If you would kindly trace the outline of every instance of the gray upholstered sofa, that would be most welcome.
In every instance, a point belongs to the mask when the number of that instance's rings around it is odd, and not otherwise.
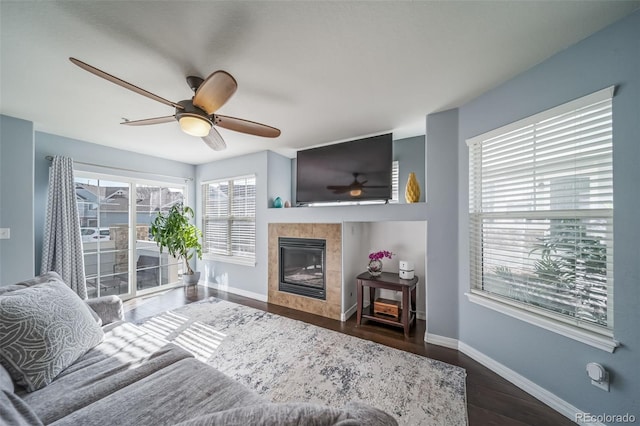
[[[122,301],[115,296],[83,301],[64,285],[56,273],[49,273],[28,281],[8,286],[0,286],[0,425],[37,425],[44,424],[67,425],[303,425],[389,425],[397,424],[391,416],[367,405],[354,402],[340,408],[302,403],[272,403],[211,367],[197,360],[186,350],[150,335],[134,325],[123,321]]]

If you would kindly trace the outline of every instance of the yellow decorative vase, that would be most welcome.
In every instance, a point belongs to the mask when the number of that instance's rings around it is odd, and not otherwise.
[[[415,203],[419,201],[421,192],[420,191],[420,187],[414,172],[410,172],[405,191],[405,199],[407,203]]]

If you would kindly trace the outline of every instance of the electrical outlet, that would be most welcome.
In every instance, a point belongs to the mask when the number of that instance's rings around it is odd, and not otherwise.
[[[610,391],[609,380],[609,373],[602,365],[592,362],[587,364],[586,368],[588,375],[591,380],[591,384],[603,390],[608,392]]]
[[[591,384],[607,392],[611,391],[610,390],[609,376],[608,372],[604,374],[606,375],[605,376],[601,381],[591,380]]]
[[[10,228],[0,228],[0,239],[10,239]]]

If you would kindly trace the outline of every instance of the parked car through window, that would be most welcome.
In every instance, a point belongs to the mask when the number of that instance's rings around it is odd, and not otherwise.
[[[110,233],[109,228],[81,228],[82,242],[94,242],[100,240],[110,240]]]

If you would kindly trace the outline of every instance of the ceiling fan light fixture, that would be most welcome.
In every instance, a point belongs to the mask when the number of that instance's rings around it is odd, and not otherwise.
[[[212,127],[212,123],[207,119],[201,116],[195,114],[183,113],[180,117],[178,121],[182,131],[190,135],[198,137],[203,137],[208,135]]]
[[[349,193],[351,197],[357,197],[361,196],[363,191],[359,188],[354,188],[356,189],[351,189]]]
[[[205,79],[195,76],[187,76],[187,83],[195,92],[194,96],[190,99],[173,102],[145,90],[75,58],[69,57],[70,61],[84,70],[119,86],[166,105],[175,107],[175,114],[167,116],[132,121],[124,117],[122,124],[130,126],[142,126],[166,123],[177,120],[183,132],[189,135],[202,138],[206,145],[216,151],[226,149],[226,143],[213,125],[219,126],[230,130],[252,135],[266,137],[278,137],[281,133],[279,129],[259,123],[239,118],[213,115],[215,111],[227,102],[237,89],[237,83],[233,76],[222,70],[215,71]]]

